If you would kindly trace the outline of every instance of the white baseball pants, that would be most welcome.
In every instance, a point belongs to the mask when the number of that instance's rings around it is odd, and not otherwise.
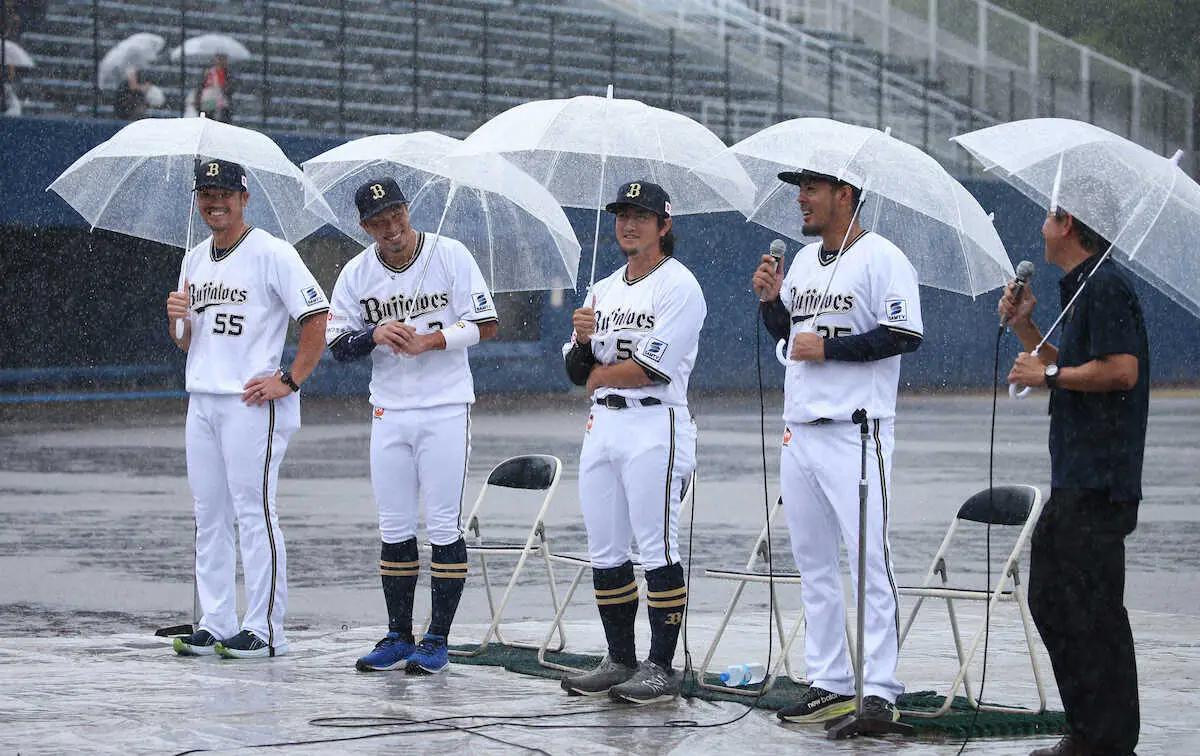
[[[221,641],[237,634],[235,521],[246,586],[246,611],[240,629],[249,630],[273,646],[286,645],[283,622],[286,611],[286,550],[276,511],[277,474],[291,436],[300,426],[300,398],[296,393],[257,408],[243,404],[241,395],[191,394],[185,430],[189,484],[194,498],[196,526],[196,583],[203,616],[199,624]]]
[[[802,578],[802,595],[806,616],[805,656],[807,677],[818,687],[843,695],[852,695],[856,692],[845,631],[846,611],[839,564],[839,541],[845,543],[853,586],[857,591],[859,524],[859,482],[861,475],[861,438],[859,425],[842,421],[820,425],[800,424],[786,429],[781,456],[781,491],[796,564]],[[867,502],[864,657],[864,696],[877,695],[894,703],[905,687],[895,677],[898,654],[898,604],[887,535],[888,509],[890,497],[894,418],[869,421],[871,433],[867,447]]]
[[[419,501],[424,503],[427,531],[430,542],[438,546],[453,544],[462,536],[461,522],[462,506],[470,449],[470,427],[469,406],[463,403],[426,408],[398,410],[374,408],[371,441],[371,478],[378,510],[381,540],[386,543],[400,543],[417,535]]]
[[[664,405],[613,409],[593,405],[580,457],[579,494],[593,568],[604,569],[617,567],[632,559],[632,539],[636,538],[642,566],[647,571],[682,561],[678,546],[678,523],[683,488],[695,467],[696,428],[686,407]]]

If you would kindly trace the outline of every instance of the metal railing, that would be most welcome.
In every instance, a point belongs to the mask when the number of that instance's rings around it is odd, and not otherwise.
[[[859,41],[886,56],[912,61],[927,61],[935,85],[991,119],[1003,120],[1044,116],[1068,117],[1095,123],[1161,154],[1193,149],[1193,95],[984,0],[745,0],[745,6],[776,23],[790,24],[811,33],[824,33]]]

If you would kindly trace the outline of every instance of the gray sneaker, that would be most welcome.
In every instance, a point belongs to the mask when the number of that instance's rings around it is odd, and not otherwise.
[[[590,671],[585,673],[564,678],[561,682],[562,689],[572,696],[586,695],[591,696],[602,695],[610,690],[613,686],[627,681],[634,676],[636,670],[632,667],[614,662],[606,655],[597,667]]]
[[[646,704],[673,699],[680,694],[682,677],[678,671],[665,669],[653,661],[647,660],[640,663],[635,674],[628,681],[612,687],[609,691],[610,698],[615,701],[639,704]]]

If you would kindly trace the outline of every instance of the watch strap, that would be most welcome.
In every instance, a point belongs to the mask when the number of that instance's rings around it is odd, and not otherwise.
[[[290,372],[291,371],[284,371],[280,377],[281,382],[288,387],[294,392],[299,392],[300,386],[294,380]]]

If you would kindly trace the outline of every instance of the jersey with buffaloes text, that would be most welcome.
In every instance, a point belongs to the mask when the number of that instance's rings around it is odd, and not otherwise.
[[[300,320],[329,310],[325,294],[292,245],[260,229],[250,228],[227,251],[214,248],[211,236],[185,253],[180,277],[188,283],[191,335],[186,364],[186,388],[189,393],[241,394],[246,381],[273,374],[280,366],[289,318]]]
[[[329,345],[356,332],[396,319],[414,326],[421,335],[464,321],[481,324],[498,321],[495,305],[480,270],[469,250],[458,240],[419,231],[413,257],[403,268],[385,264],[373,243],[345,265],[335,285],[331,318],[326,330]],[[473,382],[465,349],[431,350],[415,356],[393,353],[391,347],[376,345],[371,354],[370,402],[376,407],[387,409],[412,409],[474,402]]]
[[[588,304],[595,310],[596,330],[590,340],[593,354],[601,364],[610,365],[631,358],[651,376],[653,382],[640,388],[598,387],[593,398],[599,399],[609,394],[618,394],[631,398],[656,398],[668,405],[686,406],[688,382],[697,357],[699,336],[708,310],[701,287],[691,271],[672,256],[667,256],[649,272],[635,280],[626,278],[627,267],[623,266],[593,287],[593,299]],[[571,346],[568,342],[563,349],[564,356]]]
[[[826,338],[863,334],[880,326],[920,336],[923,332],[916,271],[902,251],[886,238],[867,231],[849,243],[840,256],[824,251],[820,242],[804,246],[796,256],[785,277],[779,297],[792,316],[791,333],[814,332]],[[827,360],[820,362],[806,361],[786,368],[784,420],[792,425],[819,419],[848,420],[856,409],[865,408],[870,418],[894,417],[901,358],[899,354],[880,360],[857,362]]]

